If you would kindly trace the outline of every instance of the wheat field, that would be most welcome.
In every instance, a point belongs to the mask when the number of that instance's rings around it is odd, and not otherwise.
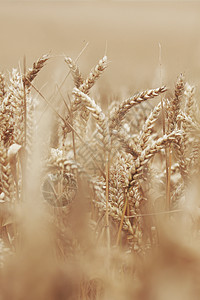
[[[58,300],[62,299],[99,300],[115,299],[156,300],[174,299],[179,300],[199,299],[200,291],[200,205],[199,201],[200,159],[200,121],[198,83],[199,74],[198,51],[198,3],[184,3],[181,11],[179,4],[172,8],[169,3],[157,4],[121,3],[58,3],[25,3],[11,4],[1,2],[1,22],[6,21],[8,14],[17,28],[12,27],[12,34],[27,22],[27,28],[19,32],[26,35],[26,30],[38,30],[38,43],[28,44],[28,39],[19,37],[14,54],[13,48],[2,46],[2,69],[0,75],[0,287],[0,299],[17,300]],[[64,31],[60,31],[68,10],[68,21],[72,36],[62,43]],[[85,17],[98,18],[93,28],[86,22],[77,37],[75,33]],[[37,27],[44,29],[44,23],[52,34],[43,46],[40,42],[43,36]],[[130,42],[132,30],[142,14],[146,20]],[[132,21],[124,16],[133,8],[138,19]],[[172,13],[172,21],[176,26],[162,20],[167,11]],[[174,42],[182,27],[186,36]],[[37,22],[31,25],[30,15],[34,18],[39,10]],[[144,39],[150,44],[149,51],[145,51]],[[116,30],[117,20],[119,15],[124,15]],[[91,41],[99,27],[99,36]],[[113,22],[108,30],[108,16]],[[150,36],[143,35],[149,26]],[[3,34],[8,36],[11,29],[7,28]],[[131,53],[138,43],[136,54]],[[174,56],[168,52],[171,45]],[[53,21],[50,16],[53,11],[55,15]],[[155,41],[153,48],[150,40]],[[190,55],[190,64],[186,60]],[[58,35],[56,44],[55,31]]]

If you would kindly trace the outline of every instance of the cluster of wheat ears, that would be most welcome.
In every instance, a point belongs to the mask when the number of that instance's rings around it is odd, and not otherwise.
[[[101,77],[108,65],[107,56],[103,57],[87,76],[83,76],[76,62],[69,57],[64,59],[73,81],[74,87],[68,95],[60,95],[62,103],[58,105],[47,99],[32,82],[51,57],[45,54],[27,71],[19,72],[14,68],[7,81],[4,74],[0,74],[0,219],[1,249],[1,268],[7,273],[1,276],[10,282],[9,272],[18,272],[17,278],[21,278],[18,270],[36,252],[41,261],[37,261],[38,269],[42,263],[41,252],[45,256],[50,255],[51,261],[67,262],[68,273],[49,275],[48,262],[44,263],[45,273],[55,290],[48,290],[46,280],[42,281],[47,290],[41,288],[27,299],[118,299],[122,293],[124,299],[132,299],[133,294],[136,299],[163,299],[158,292],[152,292],[151,286],[156,286],[152,278],[160,278],[159,267],[143,263],[145,258],[156,249],[163,249],[157,257],[161,269],[172,263],[167,256],[171,255],[173,264],[180,260],[175,272],[171,271],[172,279],[176,280],[176,274],[182,275],[181,265],[190,264],[193,273],[193,262],[199,261],[199,256],[191,252],[181,243],[192,239],[199,240],[199,216],[198,199],[200,116],[195,96],[195,88],[186,82],[182,73],[177,79],[174,91],[170,91],[164,86],[140,92],[122,101],[112,101],[105,113],[101,107],[103,100],[97,101],[91,97],[91,90],[97,80]],[[11,284],[10,294],[3,283],[2,299],[23,299],[23,292],[27,295],[30,282],[25,280],[24,276],[32,271],[23,270],[23,281],[27,282],[20,289]],[[81,268],[74,267],[71,274],[71,264],[78,260],[81,256]],[[48,126],[43,125],[46,108],[52,113],[48,117]],[[6,267],[6,256],[10,262],[16,255],[20,265],[15,262]],[[114,283],[119,286],[113,295],[109,288]],[[24,252],[25,247],[29,253],[23,254],[26,258],[24,263],[19,253]],[[141,272],[141,264],[148,270],[147,274]],[[32,241],[30,248],[25,240],[30,238],[30,234]],[[32,227],[36,227],[40,234],[39,239]],[[164,279],[159,279],[164,292],[169,289],[162,286]],[[157,104],[148,105],[157,96]],[[115,279],[112,284],[108,279],[108,274]],[[37,210],[42,211],[42,219],[38,215]],[[181,235],[181,240],[176,244],[176,238]],[[50,240],[40,243],[50,235]],[[44,247],[45,253],[38,251]],[[177,290],[176,299],[180,299]],[[46,228],[41,220],[45,220]],[[85,264],[87,271],[83,271]]]

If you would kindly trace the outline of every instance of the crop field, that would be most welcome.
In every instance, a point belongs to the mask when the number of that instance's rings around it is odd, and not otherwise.
[[[69,1],[0,1],[1,45],[0,70],[0,300],[113,300],[159,300],[172,299],[181,300],[200,299],[200,120],[199,95],[200,61],[200,4],[196,2],[187,2]]]

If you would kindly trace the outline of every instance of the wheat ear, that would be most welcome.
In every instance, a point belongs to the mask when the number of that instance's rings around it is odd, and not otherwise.
[[[74,81],[75,87],[79,88],[82,83],[83,85],[84,80],[78,66],[70,57],[66,57],[65,60],[65,61],[69,67]]]
[[[191,117],[193,116],[194,110],[194,104],[195,100],[194,102],[195,87],[194,86],[190,86],[187,82],[185,85],[184,97],[185,95],[185,105],[184,112],[190,116]]]
[[[24,104],[23,106],[24,100],[24,89],[22,80],[22,76],[20,75],[16,69],[13,69],[11,78],[10,79],[10,83],[9,87],[8,98],[10,98],[10,101],[12,109],[12,117],[14,129],[13,135],[14,137],[14,141],[19,144],[23,144],[24,140]]]
[[[13,191],[14,184],[13,179],[11,172],[10,164],[8,163],[7,154],[7,149],[5,148],[3,140],[0,140],[0,196],[1,200],[8,201],[9,201],[12,199]]]
[[[142,102],[155,97],[162,93],[163,93],[168,89],[164,86],[156,89],[153,89],[149,90],[139,93],[134,96],[127,99],[123,101],[115,112],[111,115],[110,122],[110,127],[111,131],[116,128],[120,126],[120,124],[126,115],[132,107]]]
[[[181,131],[175,131],[170,134],[167,135],[167,134],[148,145],[141,153],[139,157],[135,160],[134,165],[131,170],[131,173],[129,179],[129,186],[130,186],[134,185],[135,181],[141,177],[144,165],[146,164],[153,155],[161,150],[167,144],[173,141],[177,138],[181,136]]]
[[[26,87],[29,88],[30,86],[30,82],[32,82],[35,78],[40,70],[42,69],[49,58],[50,58],[48,54],[44,55],[37,60],[37,61],[33,63],[33,67],[29,69],[29,70],[24,79]]]
[[[79,89],[86,94],[89,94],[90,89],[91,89],[97,80],[101,75],[106,68],[107,66],[107,56],[104,56],[98,63],[90,72],[88,76],[80,86]],[[87,122],[89,118],[89,113],[87,109],[83,106],[82,105],[80,116],[81,114],[81,118],[87,123]]]
[[[144,126],[143,127],[142,131],[141,131],[138,139],[139,139],[140,146],[143,151],[146,147],[151,136],[153,127],[156,121],[157,120],[162,107],[161,102],[159,102],[152,111],[149,116],[145,122]]]
[[[112,206],[109,202],[108,205],[108,211],[109,215],[112,219],[118,223],[120,223],[122,219],[122,216],[123,212],[118,208],[114,206]],[[131,224],[129,220],[126,216],[124,216],[122,224],[122,230],[124,230],[129,236],[129,238],[133,238],[133,230]],[[106,200],[102,198],[102,194],[98,195],[98,191],[95,191],[97,194],[98,201],[94,201],[95,206],[97,206],[100,211],[106,212]]]
[[[198,134],[200,134],[200,124],[196,122],[193,118],[189,117],[191,116],[181,111],[177,117],[177,121],[180,122],[182,122],[184,129],[186,133],[189,131],[191,135],[192,132]]]
[[[116,137],[119,141],[121,145],[124,149],[124,150],[126,153],[130,153],[133,157],[137,157],[139,154],[140,153],[136,147],[136,145],[134,141],[129,137],[125,135],[119,131],[115,131],[117,130],[113,131],[114,137]]]
[[[4,74],[0,73],[0,105],[2,104],[3,100],[5,97],[6,93],[6,89],[5,78]]]
[[[86,94],[88,94],[89,91],[92,87],[96,81],[101,75],[104,70],[106,69],[107,65],[107,56],[104,56],[98,63],[91,71],[86,79],[80,87],[79,89]]]
[[[97,123],[100,129],[100,132],[103,138],[102,139],[104,146],[108,146],[109,140],[109,135],[107,123],[107,119],[101,108],[96,104],[97,103],[86,94],[82,92],[79,89],[75,88],[73,90],[73,94],[76,98],[80,99],[80,102],[91,112]]]
[[[182,74],[178,77],[175,87],[174,97],[168,100],[167,107],[168,125],[168,133],[173,131],[175,128],[178,114],[179,114],[181,102],[183,96],[184,90],[184,78]]]

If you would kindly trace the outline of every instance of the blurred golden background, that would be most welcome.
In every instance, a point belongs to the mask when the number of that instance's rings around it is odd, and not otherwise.
[[[58,55],[56,59],[51,62],[45,71],[44,80],[59,82],[63,79],[63,73],[68,71],[67,67],[63,62],[63,58],[59,56],[65,54],[75,58],[88,41],[89,45],[79,60],[80,68],[87,73],[90,69],[104,54],[107,47],[107,54],[111,64],[104,76],[103,82],[113,90],[118,91],[124,87],[128,88],[134,91],[150,87],[154,87],[160,84],[159,67],[159,42],[162,47],[163,82],[169,84],[173,87],[173,83],[182,71],[193,84],[199,84],[200,66],[200,2],[128,2],[124,1],[120,2],[92,1],[88,2],[78,1],[65,2],[55,1],[13,1],[1,1],[0,9],[1,44],[0,67],[1,71],[5,72],[18,65],[25,54],[27,59],[27,66],[31,66],[37,58],[51,50],[52,55]]]

